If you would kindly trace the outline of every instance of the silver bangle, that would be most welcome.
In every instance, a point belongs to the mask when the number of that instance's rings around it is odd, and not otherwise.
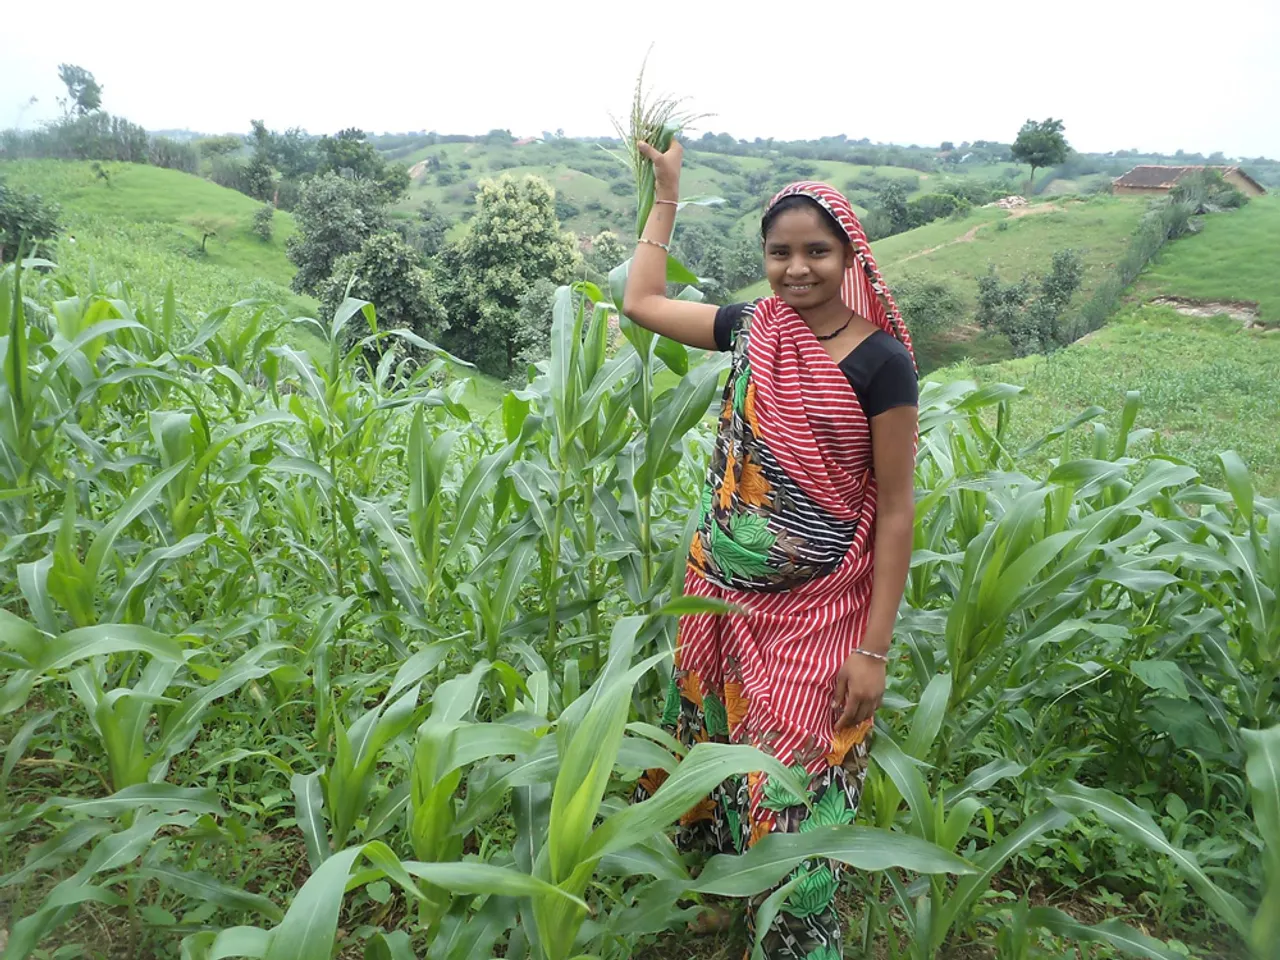
[[[659,247],[665,252],[670,253],[670,248],[668,244],[642,237],[638,238],[638,242],[650,244]]]
[[[888,663],[888,656],[880,654],[857,647],[851,652],[875,659],[884,663]]]

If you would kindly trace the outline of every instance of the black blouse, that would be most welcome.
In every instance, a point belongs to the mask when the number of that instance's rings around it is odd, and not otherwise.
[[[918,402],[918,380],[909,351],[896,337],[883,330],[878,330],[861,342],[838,363],[856,394],[868,419],[900,406],[916,406]],[[730,350],[733,330],[742,323],[752,304],[736,303],[720,307],[714,320],[714,334],[717,348],[722,351]]]

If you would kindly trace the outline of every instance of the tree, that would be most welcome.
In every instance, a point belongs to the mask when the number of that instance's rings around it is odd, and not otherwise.
[[[453,226],[454,221],[441,211],[433,201],[425,201],[419,209],[417,221],[402,230],[406,240],[417,248],[423,258],[430,258],[438,255],[445,245],[448,230]]]
[[[543,360],[550,355],[550,334],[552,322],[554,301],[558,285],[552,281],[544,278],[534,282],[522,295],[516,315],[512,339],[517,350],[516,359],[516,368]],[[513,368],[510,375],[522,380],[521,371]]]
[[[1034,181],[1034,176],[1037,169],[1055,165],[1065,161],[1069,147],[1063,134],[1064,126],[1063,121],[1050,118],[1038,123],[1028,119],[1019,132],[1011,151],[1015,161],[1028,163],[1030,167],[1029,194]]]
[[[345,254],[356,252],[369,237],[388,231],[389,223],[382,204],[382,194],[377,184],[362,178],[347,179],[334,173],[325,173],[312,178],[303,184],[297,208],[293,212],[299,231],[287,241],[286,248],[289,258],[298,268],[292,283],[294,291],[312,294],[332,273],[335,262]]]
[[[1054,254],[1050,272],[1042,279],[1033,297],[1033,278],[1027,277],[1007,286],[1001,283],[993,266],[986,276],[979,278],[979,290],[977,319],[984,328],[995,329],[1007,336],[1018,356],[1047,351],[1067,341],[1060,320],[1082,280],[1083,264],[1079,254],[1066,248]]]
[[[207,240],[231,229],[235,222],[228,218],[209,215],[194,215],[187,218],[186,222],[201,234],[200,249],[201,254],[207,254]]]
[[[244,141],[239,135],[227,134],[201,138],[195,141],[195,145],[202,155],[207,158],[226,155],[238,152],[244,146]]]
[[[394,164],[388,164],[367,139],[366,133],[358,128],[347,128],[335,135],[322,137],[317,144],[321,159],[319,170],[368,179],[376,183],[388,201],[396,200],[408,190],[409,178],[407,169]]]
[[[885,184],[878,194],[876,205],[888,219],[894,234],[902,232],[911,228],[911,213],[907,205],[906,192],[902,184],[895,180]]]
[[[521,346],[513,336],[521,297],[540,278],[560,284],[570,281],[581,263],[574,235],[562,232],[555,214],[555,194],[548,182],[529,175],[518,180],[506,174],[495,180],[481,180],[476,198],[478,208],[466,236],[443,251],[443,275],[449,279],[445,297],[448,318],[448,343],[452,349],[490,373],[505,377],[512,369]]]
[[[265,204],[256,210],[253,219],[253,231],[263,242],[269,242],[272,238],[274,208],[269,204]]]
[[[37,195],[16,190],[0,181],[0,263],[16,258],[20,240],[28,247],[33,243],[51,240],[59,234],[59,207]]]
[[[589,241],[589,249],[586,256],[587,263],[593,269],[599,273],[607,276],[610,271],[627,258],[627,250],[616,233],[606,230],[598,234]]]
[[[59,100],[63,107],[65,116],[69,117],[73,114],[83,116],[100,108],[102,89],[91,72],[77,65],[64,63],[59,65],[58,74],[67,89],[67,98]]]
[[[322,305],[323,316],[331,316],[347,295],[348,285],[355,278],[348,295],[374,303],[379,329],[404,328],[425,339],[435,339],[443,319],[443,312],[429,272],[423,268],[417,252],[397,234],[385,232],[367,238],[356,251],[343,255],[334,262],[331,275],[319,284],[316,294]]]

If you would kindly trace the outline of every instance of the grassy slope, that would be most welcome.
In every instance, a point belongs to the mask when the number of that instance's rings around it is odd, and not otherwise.
[[[285,254],[285,241],[295,230],[292,216],[279,210],[274,216],[272,241],[264,242],[251,232],[252,216],[261,205],[242,194],[185,173],[143,165],[109,163],[110,183],[99,180],[88,163],[45,160],[0,162],[0,175],[15,185],[41,194],[61,204],[65,234],[75,236],[75,244],[63,236],[53,258],[80,285],[94,269],[104,278],[126,278],[138,292],[158,298],[171,278],[179,297],[189,308],[203,310],[251,297],[280,302],[296,314],[312,313],[315,304],[288,289],[294,271]],[[225,219],[233,225],[208,241],[206,254],[199,253],[200,235],[187,219],[202,216]]]
[[[1200,299],[1241,300],[1257,302],[1262,321],[1273,323],[1280,322],[1280,195],[1272,194],[1254,200],[1240,210],[1205,217],[1201,233],[1167,246],[1136,285],[1136,292],[1145,299],[1161,295],[1176,295]]]
[[[1190,459],[1213,482],[1222,483],[1216,453],[1234,448],[1252,469],[1258,489],[1274,494],[1280,491],[1280,450],[1275,441],[1275,413],[1280,407],[1280,332],[1245,331],[1240,323],[1223,317],[1210,320],[1187,318],[1166,307],[1131,307],[1094,334],[1058,353],[981,366],[962,364],[938,370],[927,378],[944,382],[970,378],[980,383],[1009,382],[1025,387],[1026,393],[1014,401],[1013,431],[1018,444],[1032,441],[1094,403],[1108,409],[1104,422],[1115,428],[1128,390],[1139,390],[1143,400],[1136,426],[1156,431],[1146,449],[1158,449]],[[1073,456],[1086,456],[1091,435],[1086,428],[1073,433]],[[1061,455],[1060,443],[1044,454]]]

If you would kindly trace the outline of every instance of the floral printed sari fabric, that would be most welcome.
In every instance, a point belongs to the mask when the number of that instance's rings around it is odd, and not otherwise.
[[[732,360],[720,414],[717,440],[700,501],[700,519],[688,560],[684,592],[735,603],[747,613],[729,616],[691,615],[682,619],[664,723],[687,745],[707,740],[749,743],[767,751],[791,768],[796,785],[810,793],[812,812],[762,774],[729,779],[681,820],[677,839],[682,848],[739,853],[771,831],[804,831],[821,825],[853,822],[866,768],[872,721],[851,729],[836,729],[832,707],[835,674],[864,634],[872,584],[876,492],[869,423],[850,382],[797,313],[775,296],[748,305],[731,330]],[[840,956],[840,930],[833,903],[839,872],[836,864],[815,861],[797,868],[804,876],[766,935],[766,957],[831,960]],[[911,348],[908,332],[876,267],[861,226],[846,199],[826,184],[793,183],[772,200],[801,193],[817,201],[840,222],[854,249],[855,263],[846,273],[842,293],[846,305]],[[649,771],[637,787],[638,797],[648,796],[661,784],[662,771]]]

